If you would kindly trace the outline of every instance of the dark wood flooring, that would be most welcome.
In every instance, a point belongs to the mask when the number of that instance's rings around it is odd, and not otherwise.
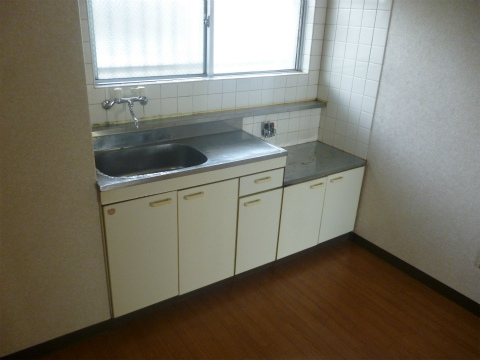
[[[476,316],[378,258],[361,247],[347,240],[332,243],[273,266],[183,297],[177,302],[169,303],[128,322],[113,330],[47,355],[45,359],[449,359],[480,359],[480,319]]]

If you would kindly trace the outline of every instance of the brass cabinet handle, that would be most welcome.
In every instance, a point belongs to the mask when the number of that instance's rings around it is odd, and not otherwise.
[[[325,183],[323,182],[319,183],[310,185],[310,189],[315,189],[325,186]]]
[[[252,201],[246,202],[245,201],[244,206],[247,207],[257,205],[261,203],[261,199],[257,199]]]
[[[167,205],[172,203],[172,198],[166,198],[168,199],[157,200],[159,201],[154,201],[149,203],[150,207],[156,207],[164,205]]]
[[[257,184],[265,183],[271,181],[271,177],[269,176],[267,177],[254,180],[254,183]]]
[[[190,200],[202,197],[205,195],[203,191],[202,192],[192,193],[194,194],[185,195],[184,198],[186,200]]]
[[[331,183],[339,182],[343,180],[344,179],[343,176],[341,177],[335,178],[330,180]]]

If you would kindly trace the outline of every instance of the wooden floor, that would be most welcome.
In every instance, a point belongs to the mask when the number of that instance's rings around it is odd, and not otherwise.
[[[108,332],[48,355],[45,359],[290,359],[480,359],[480,319],[427,287],[414,280],[350,241],[339,241],[275,266],[194,294]]]

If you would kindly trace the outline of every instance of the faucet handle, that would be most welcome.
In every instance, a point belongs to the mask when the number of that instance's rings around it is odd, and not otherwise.
[[[123,94],[123,89],[121,88],[115,88],[114,91],[114,97],[115,99],[119,99],[122,98]]]
[[[145,97],[145,87],[143,86],[139,86],[135,88],[131,88],[130,90],[133,95],[141,97]]]

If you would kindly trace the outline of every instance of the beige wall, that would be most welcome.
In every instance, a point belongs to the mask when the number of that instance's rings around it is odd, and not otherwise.
[[[0,5],[1,60],[0,183],[0,357],[105,320],[109,318],[109,311],[99,212],[96,196],[94,164],[82,51],[78,5],[76,0],[1,0]]]
[[[369,164],[366,174],[355,232],[474,300],[480,303],[480,270],[475,265],[480,254],[480,55],[480,3],[476,1],[425,0],[419,1],[395,0],[393,8],[384,64],[368,156]]]

